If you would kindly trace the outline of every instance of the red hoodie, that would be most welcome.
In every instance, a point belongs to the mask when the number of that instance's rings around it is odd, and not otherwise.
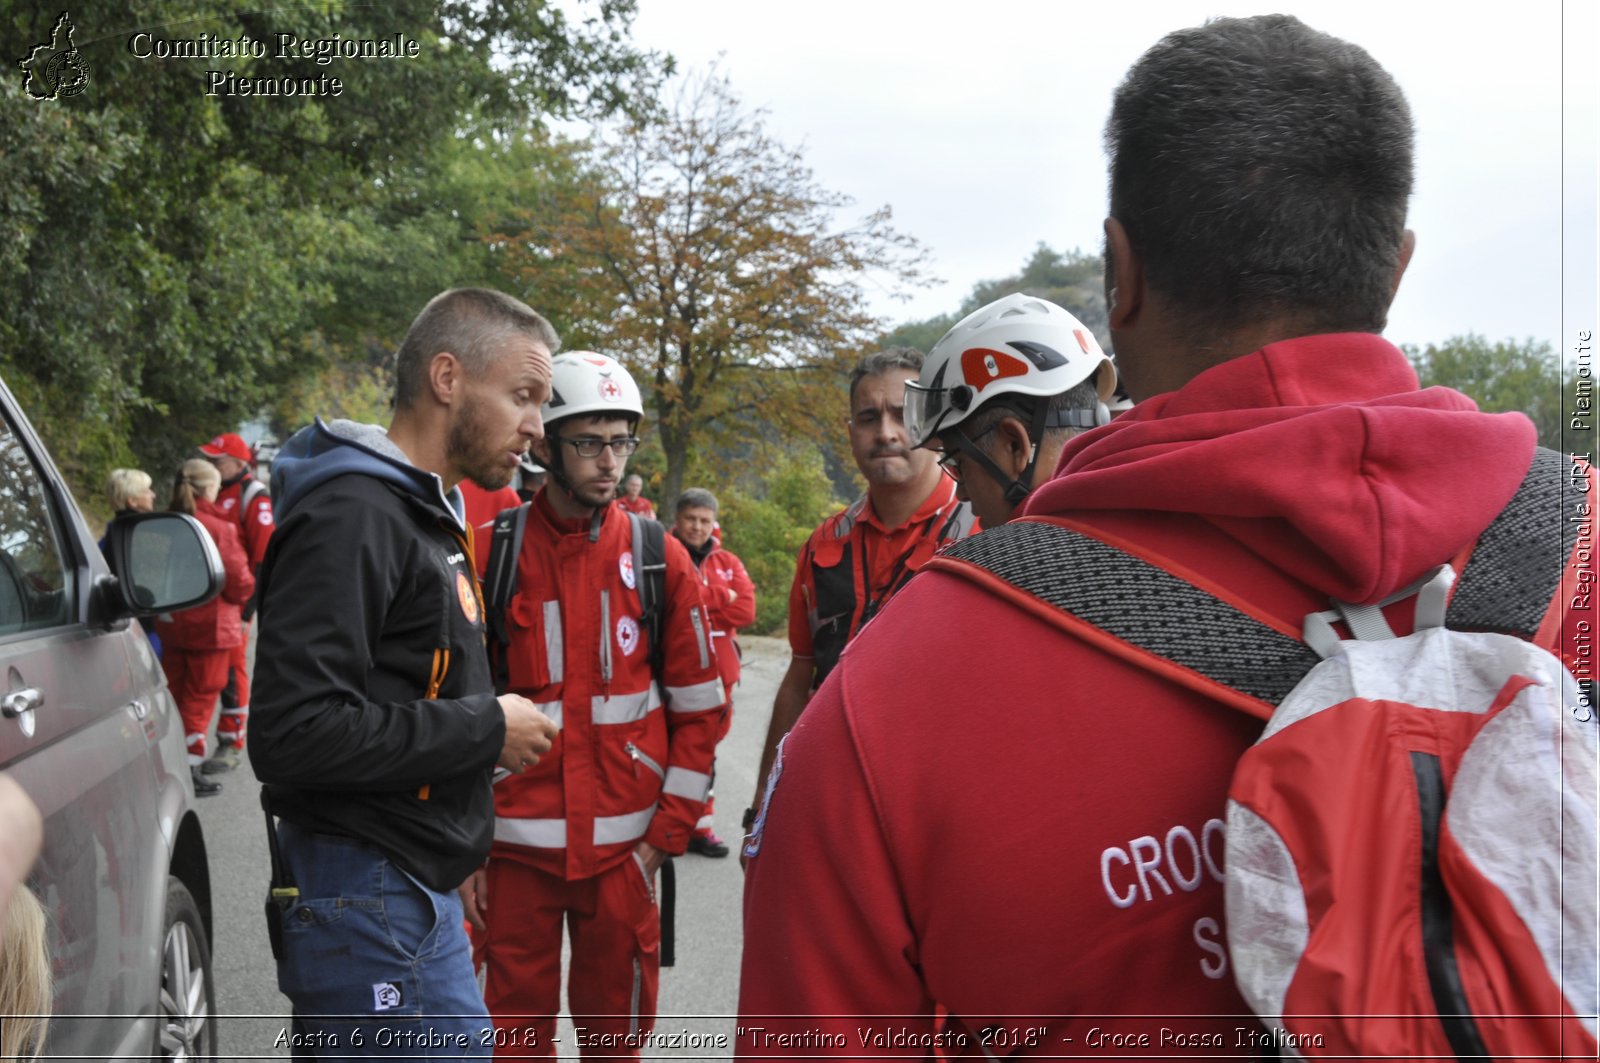
[[[985,1032],[989,1052],[1063,1055],[1252,1054],[1260,1028],[1235,990],[1223,941],[1222,822],[1233,763],[1261,730],[1259,722],[1095,649],[947,572],[922,572],[849,647],[784,744],[765,820],[749,842],[739,1053],[745,1058],[792,1053],[856,1057],[908,1054],[939,1040],[935,1006],[952,1015],[946,1034]],[[1027,514],[1072,519],[1163,554],[1293,625],[1332,596],[1366,602],[1398,589],[1471,543],[1510,498],[1530,466],[1535,432],[1522,415],[1482,415],[1464,395],[1438,388],[1421,391],[1404,355],[1378,336],[1345,333],[1282,342],[1214,368],[1067,446],[1055,477],[1030,499]],[[769,1021],[769,1013],[846,1018]],[[948,1047],[981,1055],[977,1036]]]

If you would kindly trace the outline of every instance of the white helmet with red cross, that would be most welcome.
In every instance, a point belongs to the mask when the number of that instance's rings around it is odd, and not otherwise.
[[[1116,387],[1116,370],[1086,325],[1061,306],[1034,296],[1014,292],[971,313],[950,329],[930,350],[917,380],[906,383],[905,420],[913,448],[929,445],[939,433],[957,426],[980,407],[1001,395],[1051,397],[1093,378],[1102,404],[1109,400]],[[1087,428],[1095,424],[1096,411],[1088,411]]]
[[[541,408],[541,416],[546,425],[575,416],[617,416],[631,418],[637,423],[644,415],[641,392],[629,372],[613,357],[593,352],[575,351],[558,354],[552,359],[551,397]]]

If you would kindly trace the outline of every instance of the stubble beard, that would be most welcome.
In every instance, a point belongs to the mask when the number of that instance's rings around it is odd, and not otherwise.
[[[508,487],[516,470],[514,466],[507,466],[499,460],[503,451],[484,442],[485,432],[476,414],[469,407],[451,428],[447,438],[447,459],[470,481],[483,490],[496,491]]]

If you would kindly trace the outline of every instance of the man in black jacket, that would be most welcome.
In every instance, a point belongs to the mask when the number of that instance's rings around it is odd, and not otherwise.
[[[459,288],[434,298],[413,323],[397,355],[395,413],[388,429],[345,421],[318,422],[296,434],[281,450],[272,474],[278,525],[261,572],[259,666],[250,758],[278,827],[282,857],[299,895],[274,912],[282,938],[278,984],[294,1005],[296,1047],[315,1055],[491,1055],[493,1033],[475,980],[457,887],[488,855],[493,825],[491,778],[495,765],[519,773],[550,748],[556,726],[522,696],[494,696],[483,641],[483,609],[457,483],[466,478],[489,490],[506,486],[531,441],[543,436],[539,408],[549,395],[552,352],[560,343],[549,323],[519,301],[489,290]]]

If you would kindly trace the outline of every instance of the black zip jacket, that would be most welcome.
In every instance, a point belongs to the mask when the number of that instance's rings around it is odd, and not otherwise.
[[[493,692],[484,643],[483,610],[456,492],[447,500],[439,479],[410,465],[381,428],[342,421],[318,423],[295,435],[281,450],[272,471],[277,525],[259,578],[260,628],[248,751],[272,812],[309,830],[355,837],[375,844],[395,863],[435,890],[451,891],[488,857],[493,825],[491,773],[504,743],[505,719]]]

